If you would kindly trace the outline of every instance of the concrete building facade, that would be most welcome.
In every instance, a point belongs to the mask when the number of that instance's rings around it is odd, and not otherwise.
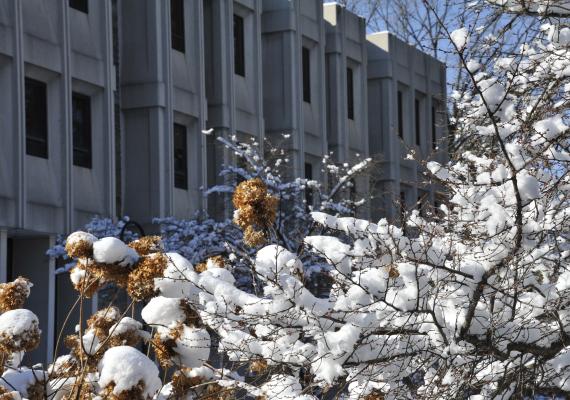
[[[337,163],[349,162],[358,156],[371,156],[380,160],[376,177],[358,179],[355,190],[366,194],[370,188],[382,195],[373,200],[369,212],[374,220],[382,216],[398,218],[397,196],[412,206],[418,197],[434,203],[437,199],[433,188],[422,188],[418,164],[402,159],[412,145],[424,159],[432,155],[435,146],[444,149],[445,128],[440,113],[445,107],[445,66],[386,33],[367,35],[364,20],[335,4],[322,4],[321,0],[7,0],[0,2],[0,222],[0,280],[6,281],[23,274],[36,283],[28,305],[42,321],[42,345],[29,356],[28,362],[51,360],[57,332],[74,297],[66,274],[55,275],[56,262],[44,254],[59,234],[66,234],[84,225],[94,215],[117,217],[125,214],[146,225],[155,217],[191,218],[200,208],[231,213],[223,199],[204,198],[202,189],[222,181],[218,175],[221,165],[234,162],[233,155],[215,141],[215,136],[254,138],[261,146],[276,145],[290,152],[291,175],[327,181],[320,169],[321,157],[330,151]],[[201,132],[212,127],[215,133],[207,137]],[[434,156],[445,158],[445,151]]]

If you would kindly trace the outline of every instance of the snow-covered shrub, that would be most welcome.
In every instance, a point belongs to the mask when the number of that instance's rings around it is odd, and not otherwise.
[[[414,234],[385,220],[369,221],[318,209],[307,215],[315,229],[299,227],[295,220],[307,212],[288,195],[297,191],[260,171],[244,171],[243,189],[261,202],[247,210],[266,243],[254,246],[228,244],[230,256],[192,262],[155,237],[124,242],[108,237],[95,240],[82,233],[71,234],[67,250],[80,269],[70,274],[82,297],[87,296],[91,286],[110,282],[130,290],[134,301],[122,309],[111,307],[99,311],[65,340],[71,353],[59,358],[44,371],[19,367],[20,352],[34,346],[38,319],[22,309],[9,310],[0,316],[0,348],[5,370],[0,387],[35,400],[56,394],[63,399],[79,398],[180,399],[228,399],[247,396],[261,400],[336,398],[345,399],[487,399],[532,398],[542,393],[552,398],[570,396],[570,312],[570,199],[570,122],[570,51],[566,20],[560,20],[563,8],[540,2],[501,1],[499,12],[526,13],[533,18],[548,18],[540,31],[514,54],[502,55],[497,51],[492,64],[472,72],[469,67],[471,43],[461,30],[450,37],[473,81],[465,96],[458,100],[465,113],[455,129],[482,137],[479,144],[446,165],[426,161],[427,178],[442,185],[449,198],[436,215],[423,215],[416,209],[404,221]],[[316,296],[308,285],[307,275],[325,264],[333,287],[323,296]],[[240,257],[245,259],[257,290],[244,290],[234,275]],[[143,301],[142,317],[148,329],[126,314]],[[275,219],[263,217],[274,202],[266,196],[275,196],[278,201]],[[148,348],[148,356],[134,348],[142,342]]]

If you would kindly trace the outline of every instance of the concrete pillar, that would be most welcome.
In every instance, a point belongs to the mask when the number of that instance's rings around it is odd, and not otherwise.
[[[7,230],[0,230],[0,282],[7,282],[8,259]]]

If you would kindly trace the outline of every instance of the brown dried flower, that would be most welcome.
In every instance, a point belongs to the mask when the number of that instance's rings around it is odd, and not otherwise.
[[[172,393],[174,398],[178,399],[185,398],[193,387],[204,382],[202,377],[190,377],[186,374],[192,370],[189,368],[183,368],[180,370],[175,372],[173,375],[171,383],[172,383]]]
[[[217,256],[213,256],[208,258],[205,262],[200,263],[195,266],[194,269],[197,273],[201,273],[212,267],[221,268],[225,268],[225,261],[223,257],[224,256],[218,255]]]
[[[86,232],[78,231],[71,234],[67,237],[65,248],[67,253],[69,257],[74,258],[92,258],[93,254],[93,244],[97,239],[95,236]]]
[[[385,397],[383,393],[379,391],[376,390],[372,392],[364,397],[363,396],[363,400],[384,400]]]
[[[128,390],[123,391],[118,394],[114,394],[113,391],[116,385],[112,383],[108,385],[103,389],[101,393],[104,399],[109,400],[150,400],[150,398],[145,395],[145,383],[141,380],[135,386]]]
[[[157,332],[153,337],[150,342],[153,347],[156,357],[159,363],[163,368],[169,368],[172,364],[172,358],[176,356],[174,349],[177,345],[176,342],[176,338],[179,337],[180,333],[176,337],[176,330],[171,330],[170,333],[174,333],[173,337],[170,335],[164,335]]]
[[[107,338],[110,328],[118,322],[120,317],[120,311],[115,307],[111,306],[99,310],[94,314],[87,320],[87,326],[94,331],[96,335],[99,340],[103,340]]]
[[[249,367],[249,371],[257,374],[262,373],[266,371],[268,367],[268,364],[266,360],[261,358],[252,361]]]
[[[30,288],[32,285],[28,279],[21,277],[19,277],[12,282],[0,284],[0,312],[5,312],[11,310],[22,308],[30,293]]]
[[[127,289],[129,295],[135,300],[139,301],[149,299],[153,297],[157,294],[154,284],[155,279],[163,276],[164,271],[167,267],[168,259],[166,255],[162,253],[152,253],[142,257],[137,266],[129,275]]]
[[[79,262],[76,266],[71,269],[70,274],[70,278],[73,285],[76,290],[83,294],[83,297],[90,298],[97,292],[104,282],[101,278],[96,277],[94,274],[90,273],[86,267],[86,264]]]
[[[244,234],[244,243],[251,247],[256,247],[261,245],[266,242],[266,237],[264,232],[256,229],[250,225],[245,229]]]
[[[257,177],[240,183],[236,188],[233,197],[233,202],[236,212],[234,215],[234,223],[244,230],[244,242],[250,246],[256,246],[265,242],[265,232],[272,226],[276,218],[276,212],[278,200],[267,191],[267,187],[263,181]]]
[[[140,256],[148,255],[152,253],[160,252],[162,250],[161,241],[161,237],[153,235],[154,236],[145,236],[140,238],[129,243],[128,246],[134,249]]]

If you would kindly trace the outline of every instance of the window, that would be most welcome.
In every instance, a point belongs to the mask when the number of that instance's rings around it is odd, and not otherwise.
[[[432,145],[432,149],[435,150],[437,146],[437,141],[436,120],[436,107],[432,105],[431,112],[431,127]]]
[[[25,106],[26,128],[26,152],[28,155],[45,158],[48,158],[48,137],[47,114],[47,87],[45,83],[29,78],[25,78]]]
[[[398,116],[397,114],[398,122],[398,134],[400,138],[404,138],[403,129],[403,96],[402,91],[399,90],[397,93],[397,110]]]
[[[188,189],[188,181],[187,158],[187,133],[186,126],[174,123],[174,183],[176,188],[184,189]]]
[[[245,57],[244,34],[244,19],[238,15],[234,15],[234,66],[235,74],[245,77]]]
[[[303,100],[308,103],[312,102],[311,101],[311,78],[310,74],[311,70],[310,65],[310,50],[304,46],[302,49],[302,62],[303,96]]]
[[[351,68],[347,68],[347,104],[348,118],[352,120],[354,120],[354,96],[353,75],[353,71]]]
[[[88,13],[88,0],[69,0],[69,6],[72,8],[85,13]]]
[[[307,187],[305,189],[305,196],[307,210],[310,206],[314,205],[313,204],[313,192],[311,188]],[[305,163],[305,179],[310,180],[314,179],[313,178],[313,173],[312,164],[310,163]]]
[[[77,166],[88,168],[92,168],[92,151],[91,128],[91,106],[89,97],[78,93],[72,93],[72,113],[73,135],[73,164]]]
[[[421,103],[420,99],[416,98],[415,101],[415,133],[416,145],[420,146],[421,144]]]
[[[181,52],[185,52],[185,38],[184,15],[184,0],[170,0],[171,26],[171,42],[172,48]]]

